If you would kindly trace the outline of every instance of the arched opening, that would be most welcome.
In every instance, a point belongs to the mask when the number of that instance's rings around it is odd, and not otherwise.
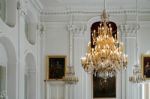
[[[25,17],[25,33],[27,41],[31,44],[34,45],[36,41],[36,21],[32,13],[33,12],[27,11],[27,15]]]
[[[36,99],[36,65],[34,56],[30,53],[29,52],[26,56],[25,60],[26,64],[25,71],[25,76],[24,74],[25,78],[25,99]]]
[[[7,71],[6,72],[7,68],[7,54],[3,45],[0,43],[0,53],[1,51],[0,56],[0,99],[2,99],[6,98],[6,94],[7,90],[5,89],[7,89],[6,82],[7,84],[6,78],[7,80],[7,73],[6,75]]]
[[[116,76],[115,76],[105,79],[99,75],[97,75],[93,74],[93,98],[116,98]],[[91,31],[90,35],[91,39],[90,39],[92,43],[91,44],[91,48],[95,48],[96,44],[94,42],[95,38],[93,38],[93,36],[97,37],[101,35],[97,33],[101,33],[103,32],[99,32],[97,31],[101,31],[100,28],[100,26],[104,26],[101,21],[99,21],[94,23],[91,26]],[[112,35],[115,39],[115,36],[117,36],[117,27],[115,23],[110,21],[109,20],[106,24],[107,26],[111,25],[112,29]],[[97,86],[98,85],[100,86]]]
[[[6,17],[5,21],[8,26],[13,27],[15,26],[16,22],[16,12],[17,8],[16,10],[17,3],[16,0],[6,0]]]
[[[16,22],[16,7],[17,5],[16,0],[0,0],[0,16],[1,18],[8,26],[13,27],[15,26]]]
[[[5,22],[6,16],[6,0],[0,0],[0,15],[1,19]]]
[[[6,92],[8,93],[6,93],[8,97],[8,99],[16,99],[16,54],[15,49],[12,43],[8,38],[4,37],[0,37],[0,43],[3,47],[6,52],[7,60],[7,67],[6,74],[7,72],[6,76],[7,75],[6,79],[7,77],[6,84],[7,87]]]

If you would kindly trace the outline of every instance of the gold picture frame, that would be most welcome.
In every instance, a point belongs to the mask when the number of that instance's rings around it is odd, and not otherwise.
[[[142,53],[141,58],[142,72],[143,76],[147,77],[146,78],[146,79],[150,79],[150,54],[143,54]]]
[[[66,64],[66,56],[64,55],[48,55],[46,59],[46,80],[60,80],[65,76]]]

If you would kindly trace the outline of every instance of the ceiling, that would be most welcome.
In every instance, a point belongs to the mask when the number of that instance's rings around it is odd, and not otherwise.
[[[104,6],[104,0],[39,0],[41,3],[44,9],[48,9],[61,8],[67,8],[65,7],[72,8],[80,8],[78,7],[83,8],[103,8]],[[136,0],[106,0],[106,8],[109,9],[135,9],[136,7]],[[137,0],[138,4],[138,8],[141,9],[150,9],[150,0]]]
[[[104,0],[36,0],[40,2],[43,7],[41,8],[43,8],[41,12],[41,20],[45,22],[58,22],[56,21],[62,22],[60,21],[64,22],[68,21],[69,14],[77,14],[74,16],[74,20],[83,21],[88,20],[93,17],[95,16],[99,16],[101,11],[104,9]],[[135,20],[136,14],[136,1],[139,12],[139,20],[147,21],[148,19],[150,22],[150,0],[106,0],[106,9],[109,14],[113,17],[114,14],[115,18],[118,17],[118,19],[122,20],[127,13],[127,16],[128,20]],[[85,16],[86,14],[86,18]]]

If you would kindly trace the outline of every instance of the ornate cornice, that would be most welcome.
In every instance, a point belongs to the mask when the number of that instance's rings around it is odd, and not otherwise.
[[[59,10],[61,9],[49,10],[45,10],[41,12],[41,21],[46,22],[55,22],[59,21],[60,22],[64,22],[68,21],[67,18],[69,15],[73,15],[74,17],[74,21],[79,22],[77,21],[81,22],[85,22],[89,20],[87,19],[97,16],[99,17],[101,13],[102,9],[101,11],[97,10],[91,10],[90,7],[88,11],[88,9],[79,9],[81,10],[76,9],[72,10],[65,9]],[[124,16],[126,15],[128,19],[128,21],[135,21],[136,19],[135,20],[136,14],[136,9],[113,9],[109,10],[109,8],[107,11],[110,16],[110,18],[112,21],[116,21],[120,20],[122,21],[124,20]],[[139,21],[150,21],[150,9],[139,9],[138,11],[139,17]]]
[[[66,9],[61,10],[59,9],[54,9],[56,10],[50,9],[52,10],[43,10],[41,13],[41,15],[47,16],[52,15],[60,15],[75,14],[99,14],[103,11],[101,10],[102,11],[95,10],[85,9],[81,9],[67,10],[68,9],[64,10]],[[126,14],[124,13],[129,14],[136,14],[136,9],[117,9],[109,10],[108,8],[107,12],[110,14],[118,15],[119,14]],[[139,9],[138,12],[140,14],[150,14],[150,9]]]

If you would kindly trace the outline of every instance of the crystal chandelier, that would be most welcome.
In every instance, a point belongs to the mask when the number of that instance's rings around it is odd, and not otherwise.
[[[64,78],[63,76],[63,81],[64,79],[65,83],[70,84],[76,84],[78,81],[78,77],[75,76],[75,72],[73,66],[69,66],[66,68],[66,72]]]
[[[140,67],[136,64],[135,66],[134,64],[133,75],[129,77],[129,81],[133,83],[141,83],[145,81],[146,80],[145,76],[142,75]]]
[[[146,78],[143,74],[142,76],[142,72],[140,71],[142,71],[139,65],[137,64],[136,65],[134,65],[133,71],[133,75],[129,77],[129,81],[133,83],[143,83],[146,79]],[[137,4],[138,6],[137,1],[137,0],[136,1],[136,29],[135,27],[136,31],[136,38],[135,36],[136,44],[136,54],[135,58],[136,58],[137,58],[137,59],[134,60],[136,60],[136,63],[138,63],[137,60],[138,60],[138,35],[137,36],[139,27],[138,22],[138,9]]]
[[[124,54],[124,48],[123,43],[119,41],[119,35],[118,33],[114,35],[112,32],[112,28],[111,24],[109,24],[108,20],[108,16],[105,9],[104,9],[102,14],[101,17],[101,21],[102,21],[99,26],[98,29],[93,31],[91,38],[92,39],[91,42],[88,43],[88,47],[87,52],[85,56],[81,58],[81,62],[82,66],[86,72],[94,74],[96,76],[102,77],[102,78],[106,79],[113,76],[119,71],[126,68],[127,66],[128,61],[127,60],[127,56],[128,55]],[[94,47],[92,46],[90,45],[94,45]]]
[[[70,35],[69,44],[70,42],[69,47],[69,57],[70,61],[69,62],[69,66],[66,67],[65,77],[64,75],[63,80],[66,84],[76,84],[79,80],[77,76],[75,76],[75,72],[73,64],[73,48],[72,50],[73,46],[73,35],[72,31],[73,33],[72,28],[73,24],[72,21],[73,23],[73,18],[71,17],[73,17],[71,13],[70,18],[70,22],[72,22],[68,25],[68,29],[70,33],[68,34],[70,34],[69,37]]]

